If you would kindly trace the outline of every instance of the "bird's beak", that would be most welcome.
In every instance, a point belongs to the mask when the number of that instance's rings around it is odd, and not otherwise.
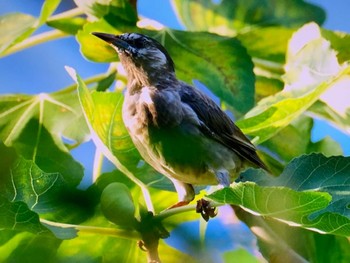
[[[121,40],[117,35],[110,34],[97,32],[92,32],[93,35],[107,42],[108,43],[113,45],[119,48],[126,50],[130,49],[130,45],[125,41]]]

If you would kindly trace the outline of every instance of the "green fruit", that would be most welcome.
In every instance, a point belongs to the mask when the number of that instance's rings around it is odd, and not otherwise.
[[[135,208],[131,194],[129,188],[123,184],[115,182],[108,185],[103,191],[101,197],[101,208],[104,215],[108,220],[116,224],[116,225],[133,227],[132,226],[137,222],[134,216],[135,212]]]

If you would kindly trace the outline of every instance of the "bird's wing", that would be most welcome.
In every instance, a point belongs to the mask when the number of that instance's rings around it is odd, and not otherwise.
[[[181,89],[180,94],[182,102],[190,106],[197,115],[201,122],[201,130],[208,136],[229,148],[240,156],[261,168],[267,170],[267,168],[257,154],[255,146],[250,141],[234,123],[220,108],[213,100],[198,90],[190,86],[186,85],[186,87]]]

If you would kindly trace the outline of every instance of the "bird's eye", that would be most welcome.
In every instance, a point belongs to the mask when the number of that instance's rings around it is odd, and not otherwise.
[[[133,43],[130,44],[137,49],[141,49],[145,47],[145,41],[142,39],[136,39],[138,40],[134,40]]]

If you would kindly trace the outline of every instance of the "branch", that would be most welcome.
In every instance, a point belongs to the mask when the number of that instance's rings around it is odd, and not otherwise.
[[[45,219],[40,219],[40,222],[44,224],[56,227],[63,228],[73,228],[83,233],[98,234],[106,235],[111,236],[127,239],[140,239],[141,237],[140,233],[136,231],[132,230],[128,230],[113,228],[99,227],[91,226],[87,226],[63,223],[50,221]]]
[[[35,35],[9,48],[3,52],[0,56],[0,57],[4,57],[20,51],[33,46],[49,41],[54,40],[68,36],[69,35],[59,30],[54,30],[49,31],[36,35]]]

